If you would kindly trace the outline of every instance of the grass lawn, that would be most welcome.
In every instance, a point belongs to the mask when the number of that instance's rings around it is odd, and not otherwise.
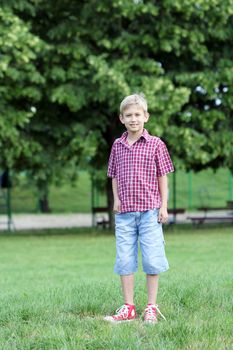
[[[208,207],[226,207],[226,201],[230,199],[229,188],[229,174],[227,169],[221,168],[215,173],[210,169],[208,169],[192,175],[191,182],[192,186],[192,196],[189,196],[189,175],[183,171],[177,171],[176,177],[177,179],[177,207],[192,208],[207,206]],[[84,171],[80,171],[76,185],[72,187],[69,182],[59,187],[51,186],[49,195],[50,207],[54,213],[63,213],[80,212],[87,213],[91,211],[91,182],[89,174]],[[22,174],[20,182],[12,188],[12,204],[13,212],[18,213],[33,213],[38,212],[37,190],[28,184]],[[172,173],[169,176],[169,196],[170,208],[173,204],[173,184]],[[106,206],[106,197],[104,193],[97,196],[95,206]]]
[[[168,350],[181,349],[214,350],[233,349],[232,331],[233,327],[233,261],[232,257],[233,235],[232,229],[228,227],[217,228],[213,227],[187,231],[183,228],[175,228],[165,233],[167,254],[170,262],[170,270],[161,276],[158,303],[168,321],[161,320],[157,325],[144,325],[140,317],[136,321],[126,324],[112,325],[102,320],[103,316],[110,313],[122,303],[120,288],[118,277],[113,274],[115,243],[113,235],[78,230],[62,231],[53,230],[34,233],[0,235],[0,287],[0,349],[9,350],[20,349],[24,350],[35,349],[49,350],[56,349],[67,350],[96,349],[111,350],[160,349]],[[146,303],[146,291],[143,273],[140,271],[136,276],[135,300],[139,317]]]

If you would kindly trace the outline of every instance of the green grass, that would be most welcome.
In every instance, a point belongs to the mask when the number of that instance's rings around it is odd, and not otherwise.
[[[228,170],[222,168],[215,173],[210,169],[192,175],[192,198],[189,200],[189,185],[188,174],[181,171],[177,171],[177,207],[190,208],[194,208],[202,206],[215,207],[226,207],[226,202],[229,198],[229,177]],[[69,183],[58,187],[52,186],[50,190],[49,201],[53,213],[65,213],[80,212],[87,213],[91,211],[91,182],[89,174],[84,171],[80,171],[76,185],[72,187]],[[38,212],[38,205],[36,189],[32,186],[29,186],[22,175],[20,182],[13,187],[12,192],[12,205],[14,213],[33,213]],[[172,173],[169,176],[169,196],[170,208],[173,204],[173,184]],[[106,198],[105,194],[99,194],[96,199],[95,206],[106,206]]]
[[[165,233],[167,254],[170,264],[170,270],[161,276],[158,300],[161,309],[168,321],[160,321],[157,325],[149,326],[144,325],[140,317],[134,323],[115,325],[109,324],[102,320],[103,316],[110,313],[122,303],[122,299],[118,277],[113,274],[115,247],[114,235],[86,230],[59,231],[55,230],[30,233],[19,233],[0,236],[1,253],[0,258],[0,348],[5,350],[54,349],[66,350],[99,349],[124,349],[162,349],[166,350],[183,349],[212,350],[233,349],[232,333],[233,325],[233,282],[232,278],[233,264],[232,253],[233,237],[231,228],[215,227],[195,230],[188,228],[175,228]],[[146,303],[145,275],[140,271],[136,276],[135,301],[140,316]]]
[[[67,183],[57,187],[55,186],[51,186],[49,197],[49,202],[53,213],[70,213],[74,212],[89,213],[91,212],[91,181],[90,176],[87,172],[81,171],[76,184],[72,186],[71,184]],[[12,207],[14,213],[35,213],[39,211],[38,206],[37,192],[35,188],[31,184],[30,187],[23,176],[20,181],[12,190]],[[106,206],[106,199],[104,194],[99,194],[97,204],[99,206]]]

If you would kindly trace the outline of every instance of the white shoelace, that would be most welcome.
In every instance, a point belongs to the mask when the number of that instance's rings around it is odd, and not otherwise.
[[[156,316],[155,316],[153,308],[157,309],[156,310],[165,321],[166,321],[166,319],[164,315],[163,315],[159,309],[158,305],[156,304],[157,305],[152,305],[148,306],[145,310],[146,315],[148,315],[148,318],[151,319],[156,319]]]
[[[121,315],[125,318],[129,317],[128,316],[129,309],[127,305],[122,305],[121,307],[116,310],[116,315],[120,316]]]

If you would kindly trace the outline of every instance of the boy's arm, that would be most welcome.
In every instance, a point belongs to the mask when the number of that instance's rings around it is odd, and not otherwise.
[[[118,194],[117,180],[118,179],[114,178],[112,180],[112,185],[114,201],[113,211],[119,213],[121,210],[121,204]]]
[[[168,199],[168,182],[167,175],[163,175],[165,176],[158,177],[159,190],[160,192],[162,202],[161,207],[159,211],[158,221],[162,223],[164,223],[167,221],[168,217],[167,205]]]

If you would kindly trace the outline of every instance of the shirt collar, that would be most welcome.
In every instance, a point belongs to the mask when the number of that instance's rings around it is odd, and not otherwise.
[[[144,133],[140,136],[142,137],[147,141],[149,141],[150,137],[150,135],[146,129],[144,129],[143,132]]]
[[[150,136],[147,130],[145,129],[144,129],[142,134],[139,139],[144,138],[144,139],[146,142],[149,141]],[[120,142],[125,144],[126,143],[127,135],[128,137],[128,133],[126,130],[119,139],[119,143]]]

